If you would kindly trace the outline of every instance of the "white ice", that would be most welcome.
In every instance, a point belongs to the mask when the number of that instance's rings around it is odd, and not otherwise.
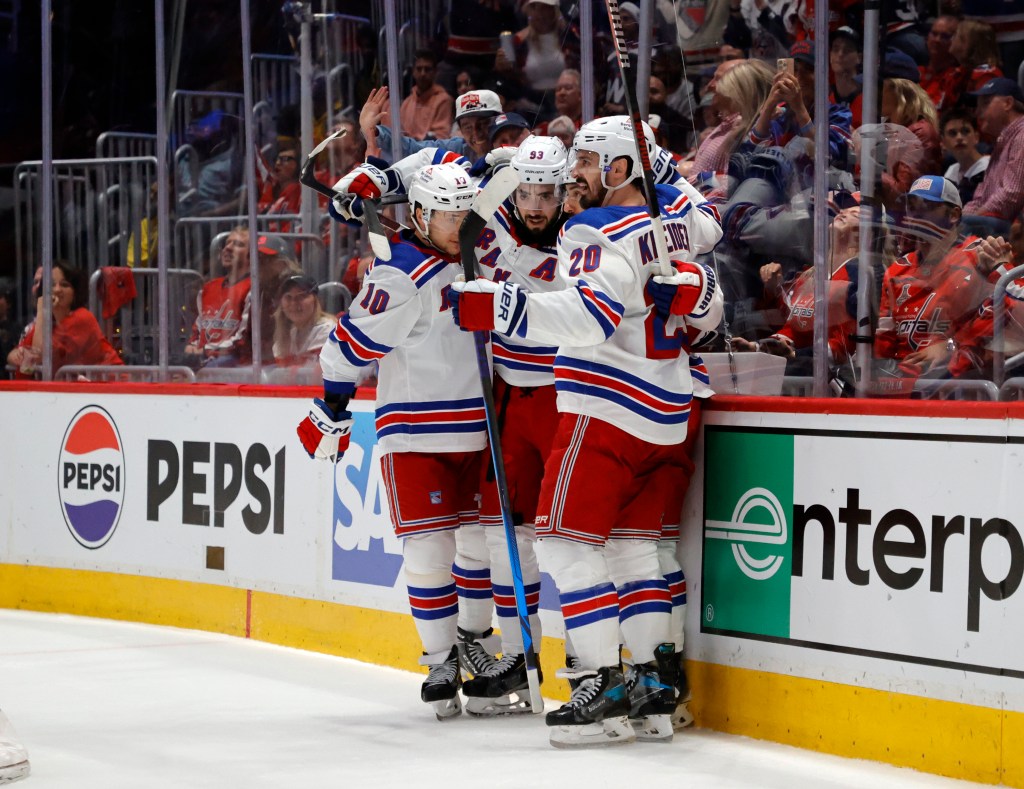
[[[160,789],[164,787],[303,787],[401,787],[405,789],[519,787],[650,789],[667,786],[703,789],[883,787],[887,789],[980,786],[870,762],[839,758],[706,730],[689,730],[667,745],[641,743],[597,750],[565,751],[550,748],[542,718],[530,716],[485,720],[465,716],[440,723],[419,699],[420,675],[217,634],[59,615],[0,610],[0,703],[29,750],[33,774],[18,787],[46,789],[50,787]]]

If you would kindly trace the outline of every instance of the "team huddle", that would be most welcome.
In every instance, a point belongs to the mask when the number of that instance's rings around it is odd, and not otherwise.
[[[389,260],[378,254],[348,312],[340,318],[320,356],[325,389],[297,430],[310,457],[336,461],[348,447],[352,416],[346,407],[365,368],[377,362],[376,428],[391,518],[402,545],[410,605],[429,672],[420,693],[441,720],[462,711],[482,716],[532,711],[514,581],[493,465],[487,454],[487,426],[472,332],[488,332],[500,441],[533,643],[540,644],[540,570],[554,578],[564,618],[570,701],[545,716],[553,746],[574,747],[671,738],[674,730],[690,722],[682,657],[686,586],[676,553],[682,504],[693,469],[692,454],[702,399],[711,393],[698,350],[722,320],[722,296],[712,268],[692,261],[715,246],[723,233],[716,210],[668,167],[655,192],[671,262],[658,260],[634,130],[627,115],[595,119],[577,132],[570,152],[557,138],[533,136],[489,162],[514,171],[516,185],[475,240],[477,279],[463,281],[459,232],[480,188],[464,158],[441,150],[424,149],[386,169],[364,164],[338,182],[331,215],[349,223],[361,219],[368,202],[387,192],[408,194],[410,227],[391,237]],[[643,124],[649,160],[660,159],[652,131]],[[496,615],[501,639],[490,628]]]

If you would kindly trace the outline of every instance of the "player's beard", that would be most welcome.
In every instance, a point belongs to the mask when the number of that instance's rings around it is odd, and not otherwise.
[[[549,222],[540,230],[533,230],[522,221],[517,214],[513,214],[513,219],[516,226],[516,231],[523,243],[528,246],[535,247],[551,247],[555,246],[559,232],[567,217],[561,212]]]
[[[578,201],[582,209],[587,209],[593,207],[601,207],[607,194],[607,190],[602,184],[593,189],[589,183],[584,182],[584,187],[579,196]]]

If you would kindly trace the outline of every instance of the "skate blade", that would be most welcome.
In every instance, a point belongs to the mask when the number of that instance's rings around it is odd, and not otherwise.
[[[687,704],[684,702],[679,704],[672,716],[672,723],[674,731],[680,731],[694,724],[695,719],[693,715],[689,710]]]
[[[0,767],[0,784],[5,784],[12,783],[27,777],[30,773],[30,764],[28,760],[25,761]]]
[[[436,717],[438,721],[444,721],[459,716],[462,711],[462,707],[460,699],[457,694],[453,699],[447,699],[430,702],[428,702],[433,709]]]
[[[671,715],[666,714],[661,715],[649,715],[629,720],[633,727],[638,741],[668,743],[672,742],[674,731]]]
[[[503,696],[494,698],[466,696],[465,709],[471,715],[478,717],[493,717],[505,715],[528,714],[533,712],[529,696],[520,696],[517,692]]]
[[[636,741],[636,735],[626,716],[621,716],[590,724],[578,726],[553,726],[550,733],[550,743],[554,748],[573,749],[592,748],[626,744]]]

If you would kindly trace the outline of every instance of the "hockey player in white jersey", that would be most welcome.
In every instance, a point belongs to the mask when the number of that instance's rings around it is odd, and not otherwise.
[[[299,437],[310,456],[335,461],[348,446],[353,417],[346,407],[362,368],[378,360],[376,427],[384,481],[396,534],[402,539],[410,606],[423,647],[422,663],[431,667],[420,695],[434,707],[439,719],[460,713],[457,636],[460,608],[453,572],[457,533],[476,527],[480,465],[486,441],[485,418],[472,337],[457,330],[447,313],[446,291],[460,273],[458,231],[477,191],[464,169],[455,164],[444,163],[424,168],[412,178],[409,191],[412,230],[401,233],[389,261],[375,260],[350,308],[339,321],[319,357],[324,376],[324,397],[314,401],[308,417],[298,426]],[[473,631],[485,631],[491,620],[490,588],[480,621],[464,622]]]
[[[553,365],[557,347],[493,334],[494,397],[498,410],[502,450],[534,644],[541,643],[538,613],[540,578],[534,547],[534,521],[545,463],[558,423]],[[568,155],[558,138],[531,136],[520,144],[510,163],[520,182],[510,198],[500,207],[478,239],[476,249],[480,275],[496,282],[513,282],[528,292],[548,292],[565,288],[558,274],[556,240],[565,219],[561,209],[562,188],[559,182]],[[482,483],[481,517],[490,553],[491,575],[495,606],[502,637],[502,658],[493,669],[464,683],[468,711],[478,714],[497,714],[530,710],[522,634],[519,626],[512,577],[495,480],[489,463]]]
[[[597,119],[583,126],[574,139],[575,175],[585,210],[565,223],[558,245],[559,266],[569,288],[558,292],[528,294],[515,283],[457,283],[460,325],[473,330],[492,329],[504,335],[559,346],[554,365],[560,422],[546,466],[536,524],[538,559],[558,584],[566,629],[582,666],[569,703],[547,715],[553,745],[564,747],[632,741],[635,736],[627,720],[631,708],[619,658],[619,629],[636,665],[657,674],[661,688],[637,710],[656,734],[671,737],[670,716],[675,707],[675,648],[670,639],[671,597],[656,554],[667,497],[658,475],[664,466],[675,466],[684,474],[688,411],[693,389],[684,344],[687,326],[713,330],[721,319],[722,297],[711,269],[688,261],[714,247],[722,233],[717,214],[691,186],[658,186],[657,195],[675,275],[659,276],[651,221],[644,206],[640,165],[628,116]],[[649,151],[653,151],[653,133],[644,128]]]

